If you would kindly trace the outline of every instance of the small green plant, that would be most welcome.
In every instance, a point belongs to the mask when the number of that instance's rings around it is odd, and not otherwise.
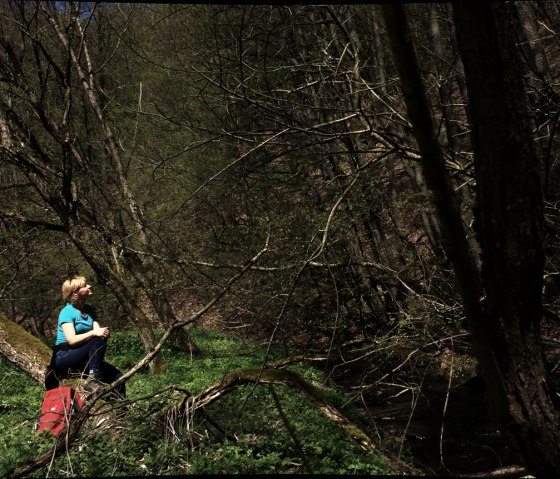
[[[6,473],[14,464],[31,459],[39,452],[47,449],[42,440],[38,440],[34,428],[37,421],[43,394],[43,390],[41,386],[4,359],[0,357],[0,389],[2,393],[0,400],[0,429],[2,433],[0,437],[0,477],[4,477]]]

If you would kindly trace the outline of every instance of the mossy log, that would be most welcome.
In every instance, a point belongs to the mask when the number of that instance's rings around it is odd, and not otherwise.
[[[34,379],[44,385],[46,369],[51,359],[52,353],[52,349],[19,325],[8,319],[4,314],[0,312],[0,354]]]

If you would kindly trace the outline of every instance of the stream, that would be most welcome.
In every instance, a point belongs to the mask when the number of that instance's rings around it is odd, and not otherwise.
[[[499,430],[492,424],[484,400],[484,391],[481,383],[475,380],[451,389],[448,394],[447,380],[436,377],[426,377],[422,382],[422,388],[414,393],[410,390],[396,397],[393,394],[367,402],[367,409],[383,436],[392,438],[400,443],[404,439],[404,444],[409,448],[416,466],[429,475],[454,477],[483,475],[488,477],[491,472],[494,476],[505,477],[519,477],[523,470],[523,461],[520,455],[511,449]]]

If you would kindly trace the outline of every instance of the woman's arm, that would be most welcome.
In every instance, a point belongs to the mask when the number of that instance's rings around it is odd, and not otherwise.
[[[75,346],[83,343],[87,341],[96,336],[103,337],[107,338],[109,333],[108,328],[101,328],[97,322],[94,322],[92,330],[85,333],[76,334],[75,328],[73,323],[69,322],[61,324],[61,326],[66,340],[70,346]]]

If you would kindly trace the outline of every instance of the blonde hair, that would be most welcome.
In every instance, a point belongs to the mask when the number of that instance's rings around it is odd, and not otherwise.
[[[71,302],[71,298],[74,292],[82,287],[86,286],[86,278],[82,276],[75,276],[70,279],[67,279],[62,285],[62,298],[67,302]]]

